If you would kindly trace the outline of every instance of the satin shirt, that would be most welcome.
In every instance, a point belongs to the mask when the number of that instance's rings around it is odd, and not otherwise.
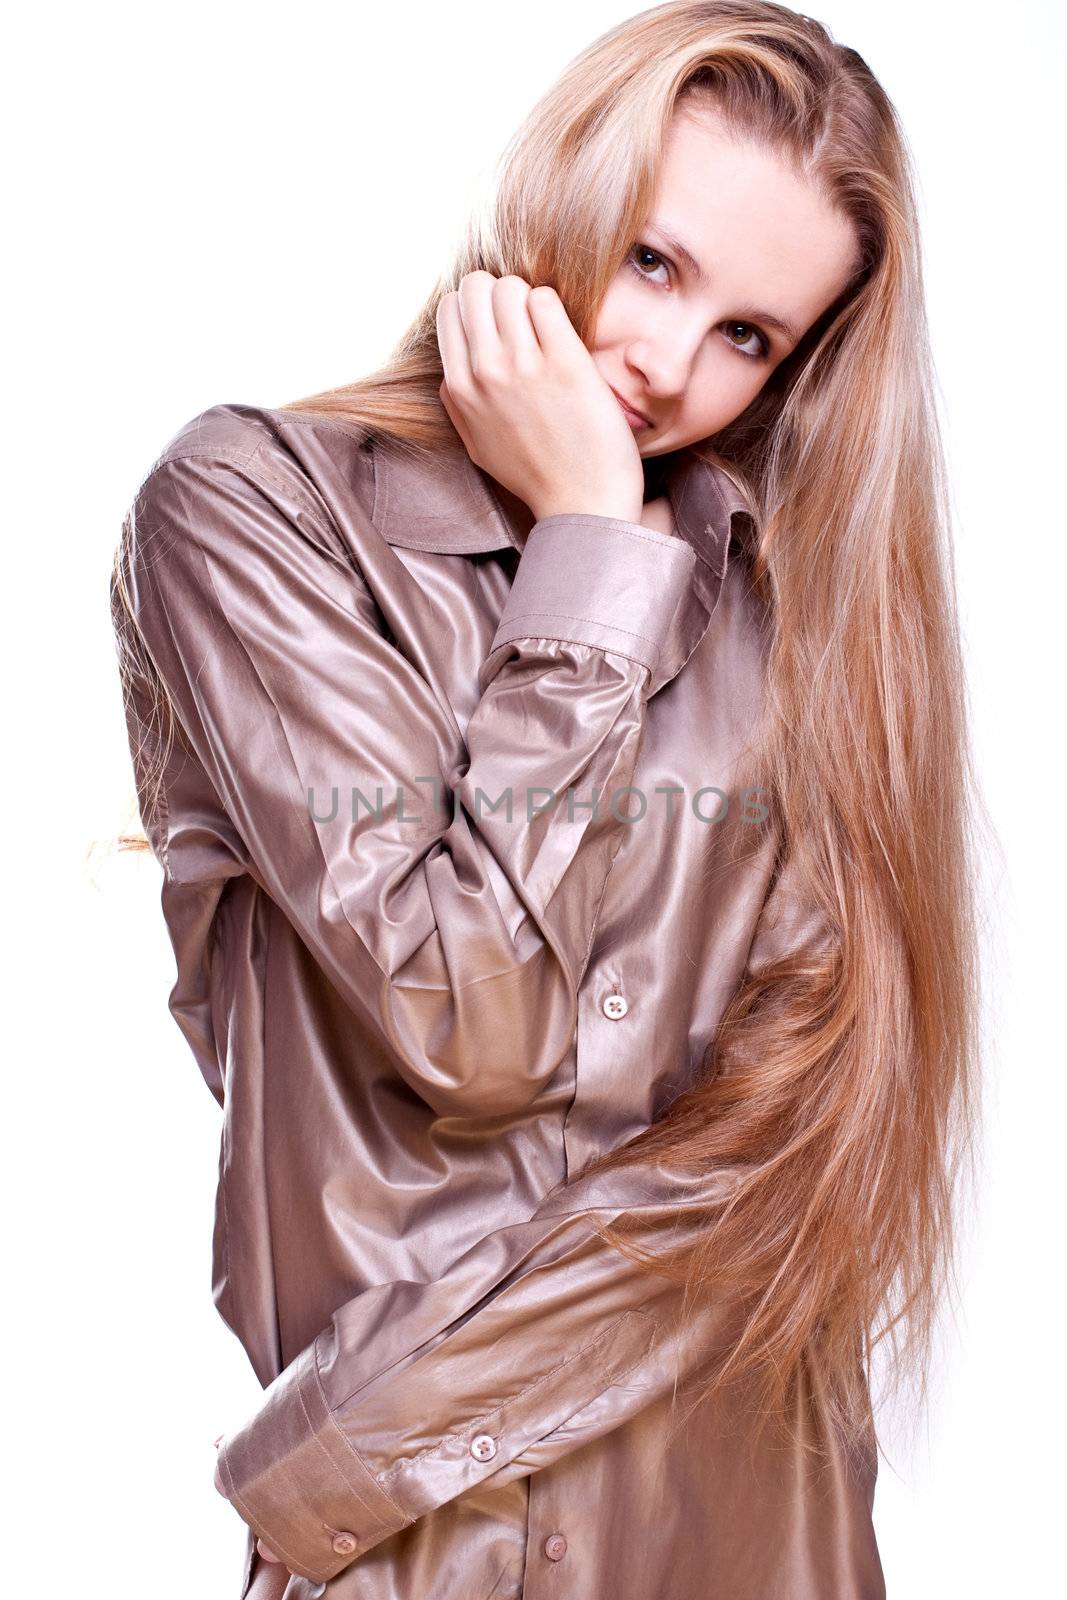
[[[725,472],[685,450],[664,458],[673,534],[606,516],[561,513],[537,521],[460,448],[413,452],[369,427],[246,405],[220,404],[182,426],[153,464],[130,506],[123,582],[177,723],[168,749],[139,672],[126,698],[131,754],[177,968],[169,1006],[223,1115],[213,1250],[213,1298],[265,1388],[261,1406],[218,1452],[227,1495],[249,1529],[241,1600],[254,1581],[291,1600],[879,1600],[885,1591],[871,1522],[877,1451],[846,1452],[833,1433],[814,1365],[796,1388],[794,1441],[772,1426],[756,1446],[744,1383],[692,1408],[679,1404],[737,1335],[736,1308],[709,1303],[682,1311],[679,1290],[600,1241],[589,1220],[632,1216],[646,1245],[693,1237],[731,1177],[640,1167],[583,1179],[582,1166],[644,1130],[699,1073],[724,1008],[750,966],[821,939],[820,920],[799,901],[767,801],[745,760],[770,643],[768,605],[754,584],[744,499]],[[151,761],[163,762],[158,806],[145,804]],[[285,1562],[267,1576],[257,1535]]]

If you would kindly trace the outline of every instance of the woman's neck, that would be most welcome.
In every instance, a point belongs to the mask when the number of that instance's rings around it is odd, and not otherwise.
[[[664,495],[644,502],[640,520],[643,526],[668,535],[674,535],[676,531],[670,500]]]

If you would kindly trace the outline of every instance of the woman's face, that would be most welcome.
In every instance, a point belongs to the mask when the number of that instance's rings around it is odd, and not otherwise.
[[[691,109],[675,112],[652,214],[606,293],[589,349],[602,376],[618,395],[648,418],[651,426],[632,424],[641,456],[659,455],[714,435],[746,409],[773,371],[844,288],[857,261],[853,224],[758,145],[735,142],[712,108]],[[683,244],[695,261],[686,261]]]

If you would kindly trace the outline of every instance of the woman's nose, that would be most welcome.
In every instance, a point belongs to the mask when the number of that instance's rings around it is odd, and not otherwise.
[[[631,354],[631,365],[643,375],[645,394],[663,404],[676,399],[683,394],[691,381],[700,341],[692,335],[668,337],[646,342]]]

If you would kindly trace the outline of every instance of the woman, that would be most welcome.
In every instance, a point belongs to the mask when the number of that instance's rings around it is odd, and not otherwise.
[[[495,205],[381,373],[280,409],[218,404],[178,431],[139,488],[116,558],[112,594],[142,820],[164,870],[163,905],[179,968],[169,1004],[224,1112],[215,1244],[215,1300],[268,1391],[249,1423],[221,1441],[216,1481],[250,1528],[242,1594],[472,1600],[476,1597],[875,1597],[885,1593],[871,1519],[877,1456],[869,1385],[872,1350],[886,1332],[919,1369],[953,1247],[953,1178],[974,1126],[974,940],[964,699],[911,177],[894,111],[864,62],[811,19],[761,0],[678,0],[627,20],[586,49],[532,113],[507,153]]]

